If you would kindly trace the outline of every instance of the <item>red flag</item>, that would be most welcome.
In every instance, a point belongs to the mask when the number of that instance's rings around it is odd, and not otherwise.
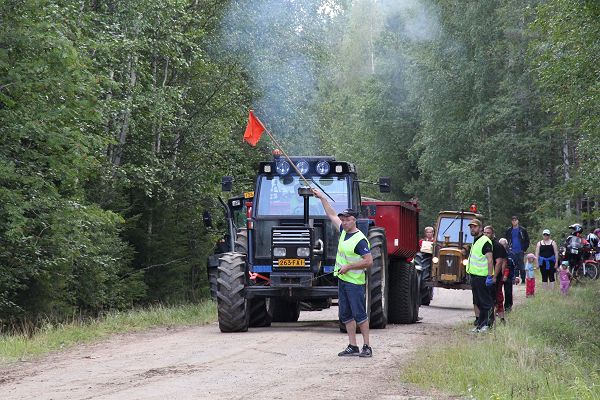
[[[249,110],[249,115],[248,124],[243,137],[243,140],[247,142],[252,146],[256,146],[257,142],[259,141],[262,134],[265,130],[265,128],[261,121],[254,115],[253,110]]]

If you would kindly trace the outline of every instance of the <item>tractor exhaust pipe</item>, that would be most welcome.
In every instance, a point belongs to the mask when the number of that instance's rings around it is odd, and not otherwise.
[[[303,197],[304,213],[303,215],[304,219],[304,224],[305,226],[309,226],[309,199],[313,194],[311,188],[307,186],[302,186],[298,188],[298,194]]]

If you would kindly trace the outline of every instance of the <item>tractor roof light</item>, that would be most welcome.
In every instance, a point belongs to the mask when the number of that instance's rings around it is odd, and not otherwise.
[[[276,172],[280,175],[285,175],[289,173],[290,169],[290,165],[287,161],[283,160],[277,160],[276,165]]]
[[[477,213],[477,207],[476,203],[472,203],[469,208],[470,212],[475,213]]]
[[[308,173],[309,169],[309,163],[305,160],[301,160],[297,162],[296,161],[296,166],[301,175],[304,175]]]
[[[330,164],[326,161],[322,161],[324,160],[320,161],[316,164],[316,171],[319,175],[323,176],[328,174],[330,170]]]

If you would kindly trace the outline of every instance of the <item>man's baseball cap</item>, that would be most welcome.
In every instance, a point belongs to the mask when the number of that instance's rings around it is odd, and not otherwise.
[[[468,225],[471,226],[471,225],[475,225],[481,227],[482,227],[482,222],[478,219],[472,219],[469,223]]]
[[[348,208],[338,213],[338,217],[343,216],[349,216],[358,217],[358,212],[353,209]]]
[[[548,229],[544,229],[542,233],[544,234],[542,235],[550,235],[550,230]]]
[[[513,215],[511,218],[511,220],[518,220],[519,219],[518,216]]]

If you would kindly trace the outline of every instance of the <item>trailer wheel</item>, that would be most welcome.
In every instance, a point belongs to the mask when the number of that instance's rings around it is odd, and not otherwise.
[[[373,329],[385,329],[388,319],[388,292],[389,288],[388,281],[388,266],[387,243],[384,229],[375,227],[368,230],[368,239],[371,246],[371,252],[373,259],[373,264],[368,270],[368,294],[367,298],[369,309],[369,326]]]
[[[249,327],[267,327],[271,326],[272,318],[268,310],[267,299],[261,298],[257,298],[249,300],[250,315],[249,320]]]
[[[248,302],[244,296],[244,290],[246,282],[246,272],[245,255],[238,253],[224,253],[219,260],[217,284],[217,302],[219,329],[223,332],[244,332],[248,330],[249,320],[249,311]]]
[[[388,322],[393,323],[407,324],[416,322],[418,315],[418,284],[416,271],[414,265],[403,260],[392,260],[389,270],[389,297]]]
[[[270,309],[272,317],[272,322],[297,322],[299,318],[300,310],[300,302],[281,298],[271,298],[270,303]]]

